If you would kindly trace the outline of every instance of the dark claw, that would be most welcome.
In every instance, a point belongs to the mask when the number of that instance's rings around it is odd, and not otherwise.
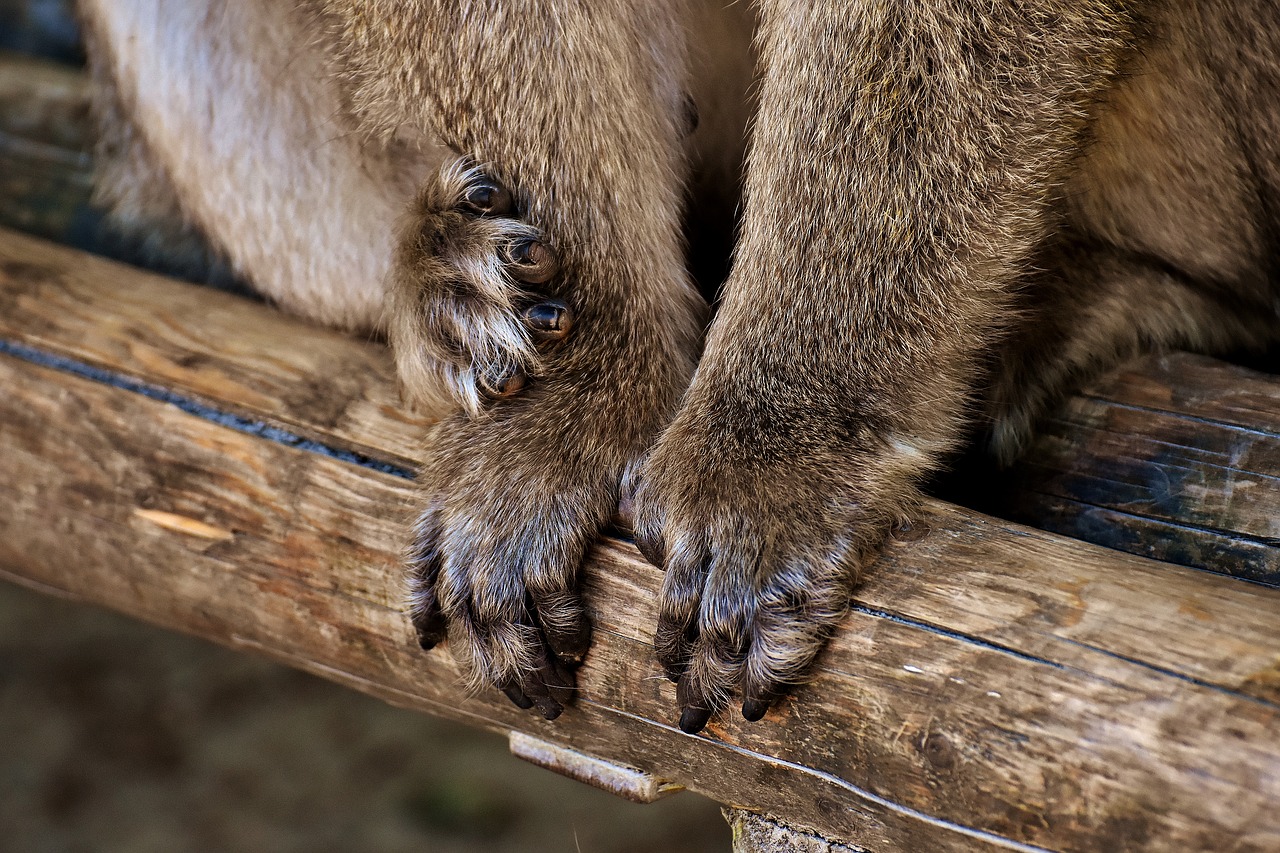
[[[524,679],[519,688],[520,693],[530,701],[529,707],[537,706],[538,712],[546,719],[552,720],[558,717],[563,711],[563,705],[554,698],[548,688],[546,681],[547,669],[542,669],[532,673]]]
[[[539,650],[536,658],[533,662],[534,670],[525,677],[519,689],[522,695],[527,697],[545,719],[554,720],[562,714],[565,707],[572,702],[576,688],[576,681],[571,671],[560,668],[544,647]]]
[[[695,734],[705,727],[713,713],[713,709],[709,707],[700,697],[693,696],[688,677],[684,675],[677,684],[677,703],[682,709],[679,726],[682,731],[689,734]]]
[[[483,181],[472,185],[467,191],[461,203],[461,207],[474,215],[481,216],[503,216],[512,212],[514,205],[512,194],[503,186],[495,182]]]
[[[509,698],[512,703],[522,710],[527,710],[532,707],[534,703],[524,693],[517,685],[512,684],[500,687],[501,691]]]
[[[522,317],[536,339],[543,342],[553,342],[562,340],[568,336],[573,324],[573,314],[568,305],[559,300],[548,300],[528,306],[522,313]]]
[[[742,714],[745,719],[750,722],[756,722],[763,718],[771,704],[771,700],[760,698],[748,698],[744,700],[742,707]]]
[[[576,677],[571,669],[561,666],[558,660],[550,656],[541,670],[543,681],[552,700],[561,706],[567,706],[573,702],[576,694]]]
[[[546,283],[558,272],[559,266],[558,260],[554,252],[542,242],[526,239],[515,243],[507,249],[507,260],[511,267],[511,272],[514,277],[525,283],[537,285]]]
[[[682,731],[688,734],[697,734],[706,726],[712,714],[710,709],[697,706],[684,707],[680,717],[679,726]]]

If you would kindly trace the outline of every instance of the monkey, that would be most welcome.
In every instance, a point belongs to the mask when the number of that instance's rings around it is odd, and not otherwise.
[[[847,610],[853,586],[892,529],[917,513],[922,485],[977,424],[994,456],[1008,462],[1025,446],[1038,418],[1073,388],[1139,352],[1179,347],[1211,352],[1266,348],[1276,341],[1280,177],[1280,8],[1264,0],[901,0],[758,0],[753,6],[684,0],[472,0],[297,0],[245,3],[80,0],[102,127],[100,195],[122,216],[182,218],[202,230],[261,292],[285,309],[343,329],[386,335],[408,398],[442,412],[421,477],[422,506],[407,553],[411,621],[425,650],[446,643],[473,687],[495,686],[518,706],[554,720],[569,702],[592,636],[579,585],[585,551],[622,506],[643,556],[664,571],[653,644],[664,673],[675,682],[681,730],[695,734],[737,694],[743,717],[756,722],[804,674]],[[731,265],[711,313],[690,275],[681,217],[700,205],[726,234],[740,205]]]

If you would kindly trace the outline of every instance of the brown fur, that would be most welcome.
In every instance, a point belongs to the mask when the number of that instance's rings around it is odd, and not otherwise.
[[[747,109],[750,19],[740,7],[662,2],[312,0],[235,7],[189,0],[196,12],[143,15],[157,37],[194,26],[200,35],[198,63],[164,40],[123,39],[118,5],[84,0],[115,136],[136,166],[108,173],[113,196],[133,206],[141,174],[210,234],[265,291],[292,308],[335,324],[388,330],[408,389],[423,400],[462,406],[435,433],[411,564],[414,620],[427,647],[445,637],[472,677],[554,717],[567,699],[590,633],[576,588],[580,560],[624,491],[644,553],[666,569],[656,641],[663,665],[678,682],[685,729],[695,730],[738,689],[751,719],[802,673],[844,610],[857,567],[917,501],[916,485],[957,442],[970,413],[983,412],[996,454],[1015,455],[1040,413],[1076,383],[1141,349],[1262,347],[1275,339],[1280,148],[1280,12],[1265,0],[1155,4],[1100,0],[854,2],[762,0],[756,33],[759,85],[735,263],[690,386],[704,313],[687,276],[680,226],[684,192],[727,209],[735,197]],[[552,341],[529,325],[529,305],[560,304],[574,322],[568,339]],[[514,209],[477,213],[467,194],[485,182],[512,190]],[[535,243],[556,273],[547,280],[512,262],[518,242]],[[267,87],[270,110],[229,109],[248,84]],[[276,35],[272,44],[250,37],[256,17]],[[155,85],[155,59],[166,58],[167,85]],[[221,134],[241,141],[238,158],[228,158]],[[689,92],[701,116],[689,136]]]

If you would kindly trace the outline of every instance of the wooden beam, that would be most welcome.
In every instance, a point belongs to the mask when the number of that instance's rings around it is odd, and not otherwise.
[[[83,69],[41,59],[0,51],[0,224],[120,260],[146,266],[166,274],[245,293],[243,284],[200,236],[180,222],[126,221],[109,216],[93,201],[95,135],[90,109],[90,83]]]
[[[1132,553],[1280,585],[1280,382],[1273,376],[1188,353],[1145,358],[1090,385],[1048,417],[1025,461],[1008,473],[991,508],[1009,518]]]
[[[1280,493],[1274,473],[1280,469],[1280,384],[1265,375],[1177,352],[1163,358],[1145,359],[1096,383],[1048,418],[1026,462],[1003,474],[986,465],[957,478],[964,501],[998,515],[1124,551],[1273,584],[1280,584]],[[194,234],[165,229],[165,240],[155,240],[154,223],[113,221],[93,206],[89,84],[82,70],[0,51],[0,224],[181,277],[243,290]],[[220,363],[236,377],[244,372],[236,365],[260,350],[252,332],[229,352],[220,352],[222,344],[189,327],[202,357]],[[63,301],[75,323],[85,326],[84,315],[98,310],[92,294],[70,293]],[[258,416],[288,419],[289,401],[261,398]],[[126,292],[110,293],[147,311],[147,300],[157,295]],[[366,367],[352,352],[352,374],[333,374],[349,385]],[[257,363],[255,375],[272,376],[271,367]],[[406,447],[389,450],[407,465]]]
[[[0,572],[14,581],[122,610],[153,622],[263,653],[405,706],[501,731],[515,731],[641,771],[869,850],[1280,850],[1280,590],[1125,555],[934,502],[921,539],[890,543],[809,683],[754,726],[727,713],[696,738],[675,729],[674,698],[648,647],[660,577],[627,543],[606,539],[594,550],[585,575],[598,631],[576,706],[555,723],[542,722],[487,694],[466,697],[447,654],[418,652],[401,609],[400,551],[415,499],[404,468],[430,458],[419,446],[426,423],[400,412],[385,350],[313,327],[227,294],[180,284],[12,233],[0,234],[0,502]]]

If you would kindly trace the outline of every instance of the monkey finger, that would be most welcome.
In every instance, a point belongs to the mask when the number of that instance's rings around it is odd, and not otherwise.
[[[677,703],[682,712],[679,721],[679,729],[688,734],[696,734],[704,728],[715,711],[713,704],[693,682],[693,676],[687,672],[677,683]]]
[[[577,695],[577,676],[573,668],[562,664],[554,657],[550,657],[550,664],[551,675],[547,679],[548,689],[554,699],[566,707],[573,703]]]
[[[743,691],[744,697],[741,710],[743,718],[749,722],[756,722],[763,718],[780,694],[775,690],[762,685],[744,685]]]
[[[658,622],[654,638],[655,652],[668,678],[676,682],[686,671],[698,634],[697,619],[711,558],[700,548],[680,547],[672,550],[665,574],[660,597]]]
[[[528,608],[559,665],[573,668],[581,665],[591,645],[592,629],[590,619],[577,594],[569,589],[547,590],[530,584]]]
[[[447,637],[447,621],[438,598],[437,583],[442,563],[438,545],[440,534],[438,514],[430,507],[420,518],[416,526],[414,543],[406,560],[411,577],[410,588],[410,616],[420,647],[426,650],[432,649]]]
[[[515,681],[509,681],[505,683],[498,685],[498,689],[507,696],[510,701],[522,710],[527,710],[533,707],[534,703],[526,695]]]
[[[426,602],[427,594],[423,595],[424,601],[416,609],[412,620],[419,646],[425,651],[430,651],[446,639],[447,635],[447,621],[434,594],[430,593],[430,600]]]
[[[556,666],[553,658],[547,654],[546,649],[540,646],[535,654],[534,668],[521,679],[520,689],[525,696],[531,700],[545,719],[554,720],[562,714],[564,707],[572,701],[577,686],[572,674]]]
[[[748,630],[750,640],[741,669],[742,713],[746,720],[754,722],[762,718],[774,702],[799,682],[847,610],[850,574],[838,568],[815,567],[808,575],[778,574],[762,589],[756,601],[756,610]]]
[[[687,669],[698,635],[696,625],[660,619],[654,635],[655,652],[666,676],[672,682],[678,682]]]

